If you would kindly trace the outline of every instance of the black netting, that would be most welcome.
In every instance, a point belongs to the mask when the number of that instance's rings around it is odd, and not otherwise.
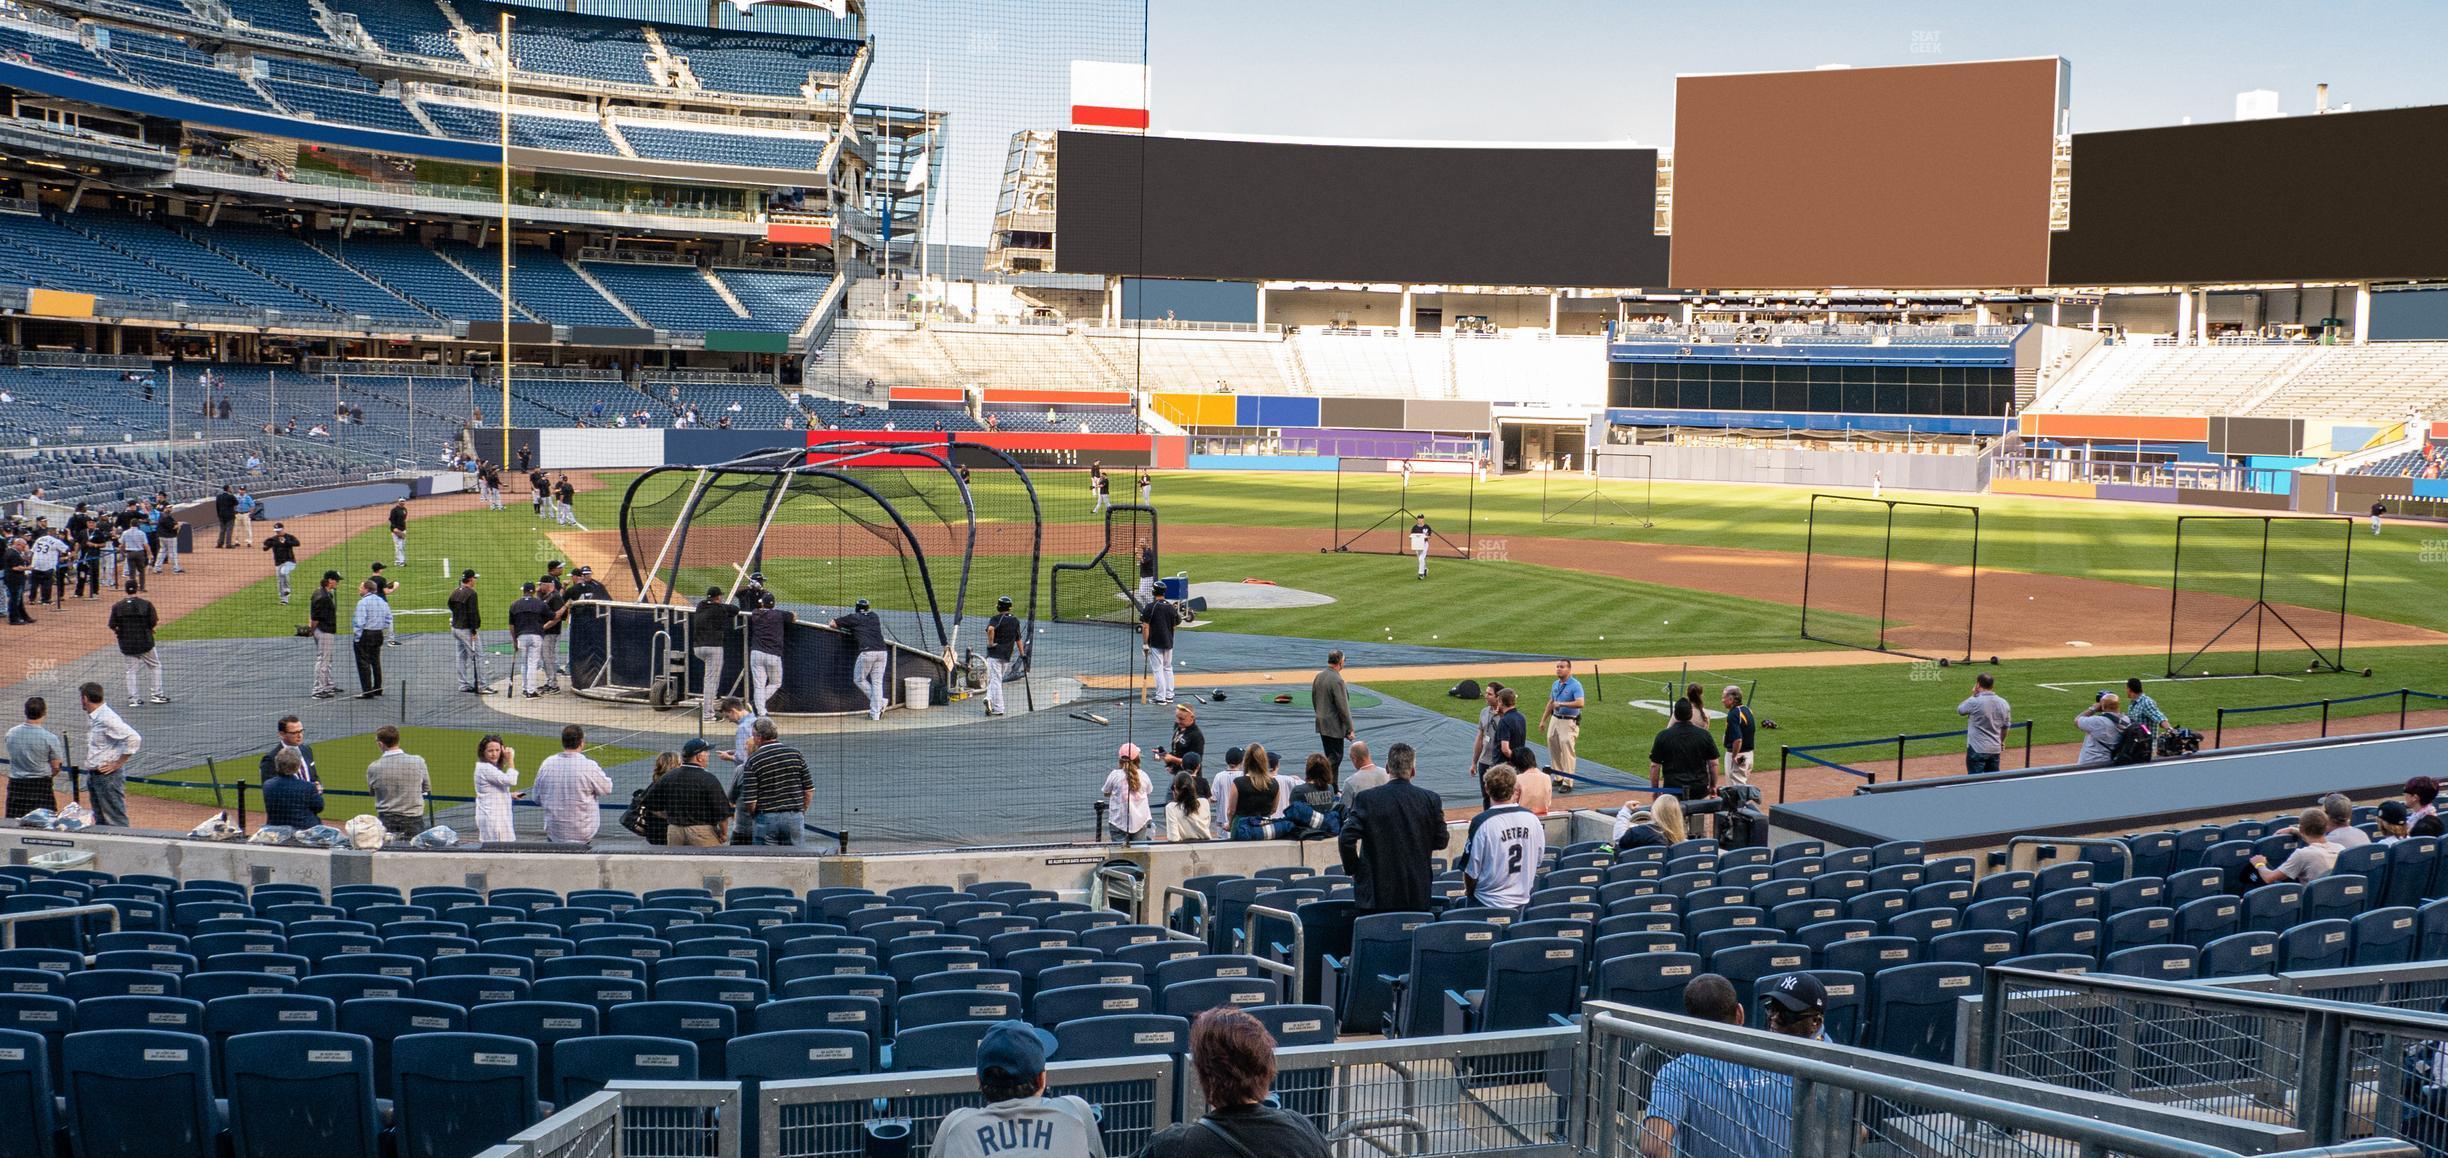
[[[1972,656],[1978,549],[1978,512],[1973,507],[1814,494],[1806,550],[1802,636],[1819,641],[1935,659],[1967,659]]]
[[[2253,674],[2342,669],[2346,587],[2354,529],[2352,519],[2249,516],[2191,516],[2179,518],[2171,587],[2169,673],[2191,675]]]

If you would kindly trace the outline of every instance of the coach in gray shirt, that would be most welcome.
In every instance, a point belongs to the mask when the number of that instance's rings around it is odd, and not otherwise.
[[[397,727],[385,724],[374,733],[382,753],[367,768],[366,781],[375,805],[376,814],[388,832],[403,839],[415,837],[426,829],[425,802],[430,790],[430,779],[425,759],[400,751],[400,736]]]
[[[1958,706],[1958,714],[1967,718],[1966,772],[1970,774],[1992,773],[1999,770],[2005,730],[2011,721],[2011,708],[2008,702],[1994,692],[1994,675],[1984,672],[1977,675],[1975,692]]]

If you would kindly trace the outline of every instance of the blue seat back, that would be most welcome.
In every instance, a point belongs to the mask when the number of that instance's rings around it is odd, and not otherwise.
[[[2355,918],[2353,922],[2352,963],[2358,967],[2397,964],[2412,961],[2420,939],[2420,914],[2411,907],[2395,906],[2374,909]]]
[[[1984,966],[2000,962],[2017,955],[2022,951],[2022,939],[2016,932],[2004,929],[1969,929],[1933,938],[1926,949],[1925,960],[1936,962],[1961,962]]]
[[[2349,921],[2339,919],[2308,920],[2280,934],[2278,971],[2289,972],[2341,968],[2350,962],[2352,950],[2353,926]]]
[[[938,1069],[975,1069],[978,1041],[996,1023],[983,1021],[963,1021],[931,1025],[897,1036],[892,1047],[890,1071],[905,1072]]]
[[[372,1069],[377,1097],[388,1098],[392,1096],[392,1046],[400,1038],[420,1033],[462,1032],[468,1029],[469,1011],[454,1005],[411,998],[366,998],[340,1003],[337,1022],[339,1032],[360,1035],[369,1039],[372,1049]]]
[[[2271,932],[2249,931],[2229,935],[2210,942],[2201,951],[2198,975],[2208,978],[2263,975],[2275,972],[2280,936]]]
[[[2129,948],[2166,943],[2174,937],[2175,913],[2173,909],[2161,906],[2112,913],[2105,922],[2105,935],[2101,950],[2101,958]]]
[[[311,1158],[316,1155],[373,1153],[382,1123],[375,1104],[373,1044],[361,1035],[328,1031],[288,1030],[236,1035],[226,1042],[232,1144],[238,1153],[265,1158]],[[431,1151],[417,1151],[418,1158],[431,1158]]]
[[[1092,1060],[1160,1054],[1178,1056],[1187,1053],[1189,1020],[1176,1016],[1145,1014],[1124,1014],[1089,1017],[1067,1021],[1053,1029],[1059,1045],[1055,1055],[1065,1060]]]
[[[66,974],[65,993],[78,1002],[112,996],[179,996],[182,992],[180,975],[141,970],[107,969],[86,969]]]
[[[1870,977],[1882,970],[1921,961],[1925,942],[1906,937],[1888,935],[1844,940],[1827,946],[1819,952],[1819,968],[1860,973]]]
[[[2163,980],[2189,980],[2198,972],[2200,951],[2189,945],[2175,944],[2161,944],[2128,948],[2107,954],[2101,965],[2101,972],[2125,976]]]
[[[467,1012],[465,1029],[470,1032],[516,1037],[537,1045],[537,1089],[552,1087],[551,1050],[554,1043],[574,1037],[595,1036],[601,1021],[595,1007],[585,1004],[526,1000],[483,1005]]]
[[[2302,920],[2309,922],[2335,919],[2350,920],[2367,910],[2373,892],[2368,879],[2356,874],[2333,872],[2313,881],[2305,887],[2302,909]]]
[[[100,998],[78,1003],[78,1032],[111,1029],[153,1029],[184,1033],[204,1033],[202,1003],[180,997],[144,996],[121,996]]]
[[[1353,924],[1352,950],[1341,976],[1337,995],[1344,1032],[1375,1031],[1391,1008],[1391,987],[1379,978],[1403,972],[1407,966],[1410,942],[1415,931],[1427,925],[1432,918],[1426,913],[1399,912],[1372,914],[1357,918]]]
[[[1886,969],[1872,976],[1870,1034],[1867,1044],[1872,1048],[1925,1061],[1945,1062],[1953,1055],[1958,999],[1980,993],[1982,967],[1958,962],[1932,962]]]
[[[1702,959],[1692,952],[1651,952],[1606,958],[1597,964],[1591,988],[1592,998],[1672,1013],[1683,1013],[1682,993],[1688,982],[1702,971]]]
[[[1569,1016],[1576,1009],[1579,989],[1585,967],[1583,943],[1574,939],[1550,937],[1507,940],[1489,952],[1485,981],[1471,987],[1485,990],[1473,1029],[1502,1030],[1546,1027],[1554,1016]]]
[[[2436,876],[2440,859],[2440,839],[2427,836],[2409,836],[2387,847],[2388,863],[2387,886],[2376,904],[2393,907],[2417,907],[2438,893]]]
[[[690,1069],[705,1072],[720,1072],[709,1068],[725,1063],[725,1042],[739,1034],[741,1025],[737,1009],[720,1003],[675,1001],[638,1001],[614,1006],[604,1013],[601,1023],[604,1035],[637,1038],[668,1039],[692,1044]],[[775,1008],[772,1003],[761,1009]]]
[[[219,1158],[220,1119],[213,1104],[209,1041],[199,1035],[146,1030],[111,1030],[71,1035],[65,1046],[62,1090],[67,1102],[67,1124],[75,1152],[81,1155],[144,1155],[148,1158]],[[372,1153],[370,1138],[359,1152]]]
[[[702,1076],[700,1051],[696,1043],[671,1037],[610,1034],[596,1037],[564,1039],[553,1044],[551,1069],[558,1083],[551,1096],[557,1106],[567,1106],[598,1091],[614,1081],[695,1081]]]
[[[902,995],[894,1006],[896,1033],[944,1022],[979,1020],[994,1022],[1018,1017],[1023,1007],[1018,994],[979,990],[954,990]]]
[[[2096,919],[2083,918],[2055,921],[2035,927],[2024,940],[2022,951],[2026,954],[2076,954],[2096,962],[2104,937],[2104,924]]]
[[[1154,991],[1144,984],[1090,984],[1040,990],[1029,1004],[1030,1019],[1040,1027],[1053,1028],[1067,1021],[1095,1017],[1155,1013]]]
[[[462,1158],[499,1144],[537,1121],[539,1049],[532,1041],[501,1035],[456,1032],[420,1034],[402,1038],[393,1046],[397,1158]]]
[[[2261,885],[2246,892],[2243,897],[2244,925],[2248,930],[2278,934],[2299,922],[2303,915],[2304,886],[2290,881]]]
[[[54,1139],[56,1124],[50,1056],[52,1043],[39,1034],[15,1029],[0,1029],[0,1121],[14,1124],[0,1131],[0,1158],[56,1158]]]

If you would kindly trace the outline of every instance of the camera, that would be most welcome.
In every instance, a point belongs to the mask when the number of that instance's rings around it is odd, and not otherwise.
[[[1720,788],[1713,797],[1686,802],[1682,808],[1687,817],[1714,813],[1723,814],[1717,825],[1717,838],[1721,848],[1768,847],[1769,820],[1761,808],[1762,795],[1757,787],[1748,785],[1728,785]]]
[[[2105,690],[2095,692],[2094,703],[2098,703],[2104,700],[2110,693]]]

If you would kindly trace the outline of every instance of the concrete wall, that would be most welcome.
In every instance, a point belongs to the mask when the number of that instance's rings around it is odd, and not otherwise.
[[[1339,863],[1333,840],[1065,846],[880,855],[765,854],[746,849],[664,849],[612,852],[534,845],[441,851],[395,849],[378,852],[334,851],[186,840],[175,833],[122,830],[57,833],[11,827],[0,831],[0,852],[12,865],[63,852],[88,852],[94,860],[77,866],[120,875],[135,873],[258,884],[295,882],[326,890],[337,884],[381,883],[405,890],[428,884],[493,889],[530,886],[561,892],[596,888],[634,890],[699,886],[719,895],[727,888],[778,885],[798,891],[835,886],[864,887],[880,893],[905,885],[944,884],[960,887],[986,880],[1013,880],[1075,896],[1085,893],[1097,868],[1111,860],[1129,861],[1145,869],[1145,918],[1162,919],[1163,890],[1197,876],[1224,873],[1245,875],[1265,867],[1299,865],[1320,869]],[[1558,813],[1545,818],[1551,846],[1607,836],[1611,820],[1603,813]],[[1455,824],[1446,857],[1459,855],[1465,825]]]

